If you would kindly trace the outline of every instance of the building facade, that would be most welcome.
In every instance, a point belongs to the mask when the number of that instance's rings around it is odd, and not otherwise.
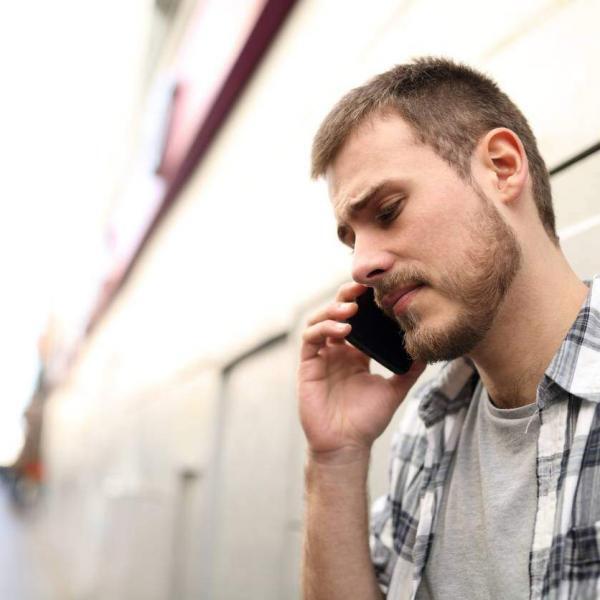
[[[577,157],[600,142],[600,73],[595,65],[600,54],[600,1],[511,0],[490,15],[490,5],[463,0],[447,4],[436,0],[355,2],[299,0],[281,20],[269,45],[204,150],[148,237],[125,281],[114,286],[61,381],[47,401],[43,444],[47,477],[44,515],[57,562],[68,576],[71,596],[77,599],[299,599],[304,443],[298,420],[294,389],[299,337],[306,315],[326,300],[349,275],[349,257],[335,239],[335,228],[324,185],[308,180],[311,137],[329,108],[345,91],[374,74],[418,55],[444,55],[470,63],[493,76],[529,118],[549,168],[556,168],[552,180],[561,246],[582,279],[600,270],[600,211],[597,199],[600,186],[600,151]],[[189,24],[203,4],[185,5],[165,33],[148,76],[151,83],[176,73]],[[386,490],[388,432],[376,443],[370,483],[372,497]],[[247,26],[239,50],[267,3],[248,3]],[[236,19],[235,2],[228,2],[229,19]],[[197,70],[207,66],[198,58]],[[422,377],[433,376],[433,366]]]

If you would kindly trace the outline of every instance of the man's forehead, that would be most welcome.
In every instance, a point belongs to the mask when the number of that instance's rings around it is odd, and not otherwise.
[[[329,199],[337,219],[342,220],[347,217],[348,207],[360,197],[360,184],[353,187],[352,182],[348,182],[344,185],[335,177],[331,166],[326,173],[326,177]]]
[[[360,201],[365,195],[370,193],[378,185],[379,175],[376,160],[372,166],[368,163],[373,158],[367,154],[359,161],[360,167],[358,167],[356,157],[346,160],[349,154],[343,154],[344,148],[328,168],[325,174],[329,198],[336,214],[348,211],[350,206]]]
[[[343,143],[325,172],[329,196],[334,206],[343,205],[368,192],[370,188],[380,184],[382,180],[390,175],[390,170],[401,171],[408,157],[421,145],[417,141],[412,130],[398,114],[385,113],[373,116],[358,126]]]
[[[339,181],[335,179],[331,165],[325,174],[325,178],[327,185],[328,196],[334,210],[335,211],[344,204],[343,199],[350,196],[341,186]]]

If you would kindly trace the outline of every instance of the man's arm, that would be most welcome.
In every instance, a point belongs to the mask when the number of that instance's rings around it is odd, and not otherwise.
[[[383,596],[377,583],[373,566],[371,562],[368,543],[368,518],[367,479],[369,460],[369,452],[357,452],[335,457],[332,462],[316,459],[309,454],[306,467],[306,519],[303,576],[304,600],[346,600],[350,598],[365,600],[382,600]]]
[[[312,316],[304,333],[298,375],[298,393],[300,417],[308,444],[308,459],[306,469],[306,497],[307,505],[303,580],[305,600],[382,600],[369,554],[368,538],[367,477],[370,453],[373,442],[384,430],[407,393],[424,369],[426,364],[415,362],[408,373],[387,378],[369,373],[369,358],[343,340],[352,327],[342,322],[357,311],[354,299],[367,288],[358,284],[348,284],[340,288],[335,301]]]

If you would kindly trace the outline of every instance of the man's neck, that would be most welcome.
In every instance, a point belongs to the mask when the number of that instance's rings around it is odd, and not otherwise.
[[[535,402],[537,388],[544,373],[572,325],[588,293],[588,288],[571,269],[561,252],[557,249],[547,260],[525,265],[515,280],[501,307],[493,326],[483,342],[470,356],[473,360],[492,402],[499,408],[514,408]]]

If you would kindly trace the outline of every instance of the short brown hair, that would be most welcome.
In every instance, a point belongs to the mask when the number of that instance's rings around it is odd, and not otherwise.
[[[493,80],[472,68],[445,58],[423,57],[381,73],[363,85],[352,90],[339,101],[323,121],[314,139],[312,151],[312,176],[316,178],[324,174],[351,133],[368,118],[392,110],[397,112],[411,127],[418,141],[428,145],[464,179],[470,181],[470,160],[478,140],[489,131],[497,127],[506,127],[518,135],[524,147],[528,159],[532,185],[532,192],[542,224],[553,242],[558,244],[548,171],[538,149],[535,137],[524,115]]]

